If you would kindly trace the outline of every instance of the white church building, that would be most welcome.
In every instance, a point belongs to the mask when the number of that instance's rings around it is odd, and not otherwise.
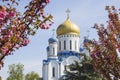
[[[60,78],[64,77],[66,69],[69,69],[66,66],[73,64],[74,64],[75,61],[80,61],[80,56],[81,58],[80,54],[81,52],[80,45],[80,30],[78,26],[69,19],[69,14],[68,14],[67,18],[63,23],[59,25],[56,31],[57,35],[57,40],[53,38],[49,38],[48,43],[49,41],[49,44],[47,48],[47,59],[45,60],[43,60],[43,80],[59,80]]]

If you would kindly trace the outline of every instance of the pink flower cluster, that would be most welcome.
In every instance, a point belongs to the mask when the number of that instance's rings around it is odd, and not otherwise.
[[[5,16],[7,15],[6,8],[5,6],[1,6],[0,13],[0,22],[4,20]]]
[[[22,45],[24,46],[28,45],[30,41],[28,37],[23,41]]]
[[[7,56],[10,52],[8,51],[9,49],[12,45],[10,42],[9,42],[5,43],[5,44],[1,49],[2,54],[5,55],[7,52]]]
[[[25,28],[25,25],[18,25],[22,22],[16,17],[15,13],[16,14],[14,10],[15,9],[8,9],[4,6],[0,6],[0,36],[1,34],[0,39],[0,51],[1,55],[8,55],[12,54],[12,53],[15,49],[19,49],[20,47],[28,45],[30,41],[28,37],[27,38],[27,34],[26,36],[22,36]]]
[[[0,36],[1,43],[0,41],[1,46],[0,49],[0,53],[2,53],[2,55],[7,55],[11,54],[11,51],[12,53],[15,49],[19,49],[20,47],[28,45],[30,41],[28,37],[27,38],[27,34],[25,37],[25,33],[23,37],[21,32],[24,30],[25,27],[22,25],[18,27],[18,26],[9,27],[12,29],[7,28],[5,30],[2,26],[2,29],[0,29],[1,37]],[[15,20],[17,22],[15,24],[19,23],[19,21]]]
[[[0,57],[0,68],[2,63],[2,60],[8,55],[12,55],[15,50],[20,48],[21,47],[28,45],[30,42],[29,37],[28,39],[28,35],[34,35],[34,32],[39,29],[38,28],[43,29],[47,29],[53,24],[48,22],[53,22],[51,21],[52,17],[51,15],[47,17],[47,16],[44,15],[44,9],[46,5],[51,1],[49,0],[33,0],[26,6],[26,10],[22,16],[20,14],[17,10],[16,12],[16,7],[13,6],[13,4],[18,4],[18,2],[14,0],[1,0],[4,1],[10,1],[11,3],[7,2],[10,4],[6,6],[0,6],[0,55],[1,53],[2,57]],[[31,26],[32,24],[32,28]],[[37,24],[37,28],[36,26]]]
[[[48,29],[49,28],[47,24],[45,23],[44,23],[39,27],[42,29]]]
[[[11,18],[15,16],[15,12],[8,10],[7,9],[5,6],[0,6],[0,22],[3,23],[8,22],[5,20],[9,20],[7,19]]]

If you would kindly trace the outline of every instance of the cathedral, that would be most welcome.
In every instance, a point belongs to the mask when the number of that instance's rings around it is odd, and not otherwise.
[[[75,61],[80,61],[81,56],[80,55],[81,52],[84,51],[81,47],[80,49],[80,30],[78,26],[70,20],[69,15],[68,13],[67,18],[63,23],[59,25],[56,31],[57,35],[57,40],[54,38],[49,38],[48,42],[49,44],[47,48],[46,47],[47,51],[47,59],[45,60],[43,60],[43,80],[59,80],[59,79],[64,77],[65,73],[64,72],[68,69],[67,66],[75,63]]]

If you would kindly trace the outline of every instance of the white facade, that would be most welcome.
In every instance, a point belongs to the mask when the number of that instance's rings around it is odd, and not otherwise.
[[[73,23],[68,20],[66,20],[65,23],[61,24],[63,25],[59,27],[63,27],[63,32],[62,30],[59,34],[58,32],[57,35],[58,40],[56,40],[53,38],[51,38],[48,40],[49,44],[47,48],[47,59],[45,60],[43,60],[43,80],[58,80],[63,77],[64,77],[65,74],[64,71],[67,70],[67,67],[65,67],[71,64],[74,64],[75,61],[80,61],[80,36],[78,35],[81,35],[77,33],[80,33],[77,31],[80,31],[75,29],[77,28],[73,28],[71,29],[72,26],[71,26]],[[69,27],[70,26],[70,29]],[[64,32],[65,31],[67,32]]]
[[[48,51],[47,49],[47,57],[50,58],[57,58],[57,42],[56,41],[54,42],[49,42],[48,50],[49,49]],[[49,40],[52,39],[51,37]]]

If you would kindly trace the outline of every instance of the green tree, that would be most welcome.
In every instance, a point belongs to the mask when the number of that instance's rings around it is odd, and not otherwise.
[[[25,80],[41,80],[38,78],[40,78],[38,74],[32,71],[32,72],[25,75]]]
[[[24,76],[23,72],[24,68],[25,67],[21,64],[11,64],[13,65],[9,65],[9,69],[8,74],[9,72],[9,78],[8,76],[7,80],[23,80]]]
[[[41,79],[40,78],[39,76],[38,73],[36,73],[33,71],[29,73],[28,72],[25,76],[23,72],[24,70],[24,65],[22,64],[11,64],[13,65],[9,65],[9,72],[8,70],[9,75],[7,79],[8,80],[43,80]],[[1,80],[1,79],[0,78],[0,80]]]
[[[89,57],[85,56],[84,55],[84,59],[80,62],[81,63],[75,62],[76,63],[69,66],[67,67],[71,70],[69,72],[68,70],[64,73],[66,73],[65,79],[63,80],[103,80],[98,72],[96,72],[91,62],[91,59]]]

